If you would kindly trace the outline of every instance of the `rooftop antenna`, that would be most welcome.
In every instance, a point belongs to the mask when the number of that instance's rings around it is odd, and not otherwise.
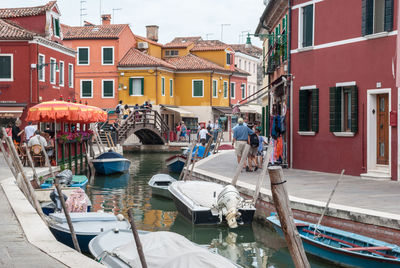
[[[102,5],[102,0],[99,0],[99,14],[100,12],[99,17],[100,22],[99,25],[103,24],[102,23],[102,10],[101,3]]]
[[[87,14],[83,12],[86,11],[86,8],[83,8],[83,4],[86,3],[86,0],[80,0],[80,25],[83,26],[83,17],[87,15]]]
[[[226,26],[231,26],[231,24],[221,24],[221,41],[223,41],[223,28]]]
[[[114,25],[115,23],[114,11],[119,11],[123,9],[121,8],[113,8],[112,11],[112,20]]]
[[[207,33],[206,36],[206,40],[210,40],[209,39],[208,37],[214,34],[212,33]]]

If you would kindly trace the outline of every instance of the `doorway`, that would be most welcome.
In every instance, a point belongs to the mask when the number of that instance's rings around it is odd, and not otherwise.
[[[388,94],[380,94],[376,96],[377,100],[377,123],[376,127],[377,131],[376,153],[377,161],[376,159],[378,165],[389,165],[389,146],[388,142],[389,138],[389,131],[388,108]]]

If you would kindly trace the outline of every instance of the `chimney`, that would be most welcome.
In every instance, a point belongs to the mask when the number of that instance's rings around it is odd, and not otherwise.
[[[103,14],[102,16],[101,14],[102,21],[102,25],[110,25],[111,23],[111,14]]]
[[[157,42],[158,40],[158,32],[159,26],[155,25],[148,25],[147,27],[146,25],[146,31],[147,33],[146,37],[151,40]]]

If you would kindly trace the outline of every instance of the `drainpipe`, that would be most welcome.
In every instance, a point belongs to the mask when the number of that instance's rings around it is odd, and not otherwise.
[[[156,79],[155,84],[156,84],[155,88],[156,87],[155,92],[156,96],[155,94],[155,101],[156,103],[154,104],[158,105],[158,89],[157,91],[158,85],[158,69],[156,66],[155,72],[156,76],[155,74]]]
[[[293,77],[291,73],[291,39],[292,23],[291,25],[292,19],[292,9],[291,11],[292,1],[288,0],[288,14],[289,12],[288,35],[287,42],[288,42],[287,46],[288,56],[288,75],[290,79],[290,89],[288,98],[290,105],[289,104],[290,109],[289,113],[290,119],[290,128],[289,132],[290,136],[290,142],[289,146],[290,160],[289,165],[290,163],[290,168],[293,168],[293,111],[293,97],[292,99],[293,93]]]
[[[213,87],[212,82],[212,76],[214,72],[213,70],[210,74],[210,105],[212,108],[212,97],[213,99],[212,90],[212,85]]]

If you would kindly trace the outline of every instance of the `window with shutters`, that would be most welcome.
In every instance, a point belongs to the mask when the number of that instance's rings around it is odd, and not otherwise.
[[[50,82],[51,84],[55,84],[56,78],[56,60],[52,58],[50,58]]]
[[[224,98],[227,98],[228,96],[228,83],[229,82],[225,81],[223,83],[223,94]]]
[[[81,98],[93,98],[93,80],[81,80],[81,90],[80,88],[81,94]]]
[[[213,80],[212,83],[212,92],[213,98],[217,98],[218,97],[217,88],[218,80]]]
[[[226,53],[226,64],[229,65],[231,64],[231,54],[230,53]]]
[[[13,54],[0,54],[0,81],[13,81]]]
[[[313,46],[314,34],[314,6],[312,3],[311,5],[305,6],[300,9],[301,12],[299,28],[299,48],[303,48]]]
[[[192,97],[203,97],[204,88],[204,84],[203,80],[192,80]]]
[[[78,47],[78,65],[89,65],[89,47]]]
[[[161,95],[164,96],[165,96],[165,78],[163,77],[161,77]]]
[[[358,129],[358,90],[356,86],[345,86],[341,87],[330,87],[330,132],[336,133],[341,132],[349,132],[356,133]]]
[[[64,62],[62,61],[60,61],[59,66],[59,84],[60,86],[64,86]]]
[[[362,0],[362,36],[388,31],[393,31],[393,21],[394,5],[393,0]]]
[[[38,77],[39,81],[40,81],[44,82],[45,80],[45,56],[41,54],[39,54],[38,59]]]
[[[74,68],[73,64],[69,64],[68,67],[69,65],[68,73],[69,71],[68,75],[68,79],[69,87],[72,88],[73,88],[74,83],[74,79],[73,66]]]
[[[112,80],[102,80],[102,98],[114,98],[114,80],[110,79]]]
[[[246,97],[246,84],[242,83],[241,86],[241,93],[242,99],[245,99]]]
[[[129,79],[129,95],[132,96],[143,96],[144,94],[144,78],[142,77],[135,77]]]
[[[114,47],[102,47],[102,65],[113,65],[114,63]]]
[[[235,85],[237,85],[233,82],[231,82],[231,99],[235,99]]]
[[[170,97],[173,97],[173,79],[168,80],[170,81],[169,86],[170,84]]]
[[[58,18],[54,18],[53,16],[53,26],[54,36],[59,37],[60,37],[60,25],[59,20]]]
[[[299,132],[318,132],[319,128],[319,91],[316,87],[312,89],[301,89],[299,92]]]

